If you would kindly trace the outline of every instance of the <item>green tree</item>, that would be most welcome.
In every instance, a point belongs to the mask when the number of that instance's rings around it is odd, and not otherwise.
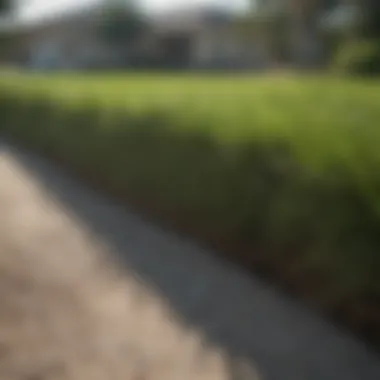
[[[9,0],[0,0],[0,14],[4,14],[3,13],[8,11],[10,7],[11,3],[10,5],[11,1]]]
[[[380,75],[380,4],[378,0],[345,0],[345,4],[351,5],[354,12],[354,22],[347,26],[340,44],[337,49],[337,53],[333,62],[333,67],[338,71],[346,74],[375,75]]]
[[[356,0],[357,5],[360,13],[360,20],[358,32],[359,36],[365,38],[369,38],[380,39],[380,4],[379,0]]]
[[[145,30],[146,26],[145,20],[132,2],[112,0],[106,4],[99,26],[99,31],[101,38],[111,45],[116,47],[120,47],[133,41],[141,35],[141,33]]]
[[[0,58],[10,49],[14,40],[14,34],[9,28],[9,22],[13,15],[13,11],[15,7],[16,1],[8,0],[0,0]]]

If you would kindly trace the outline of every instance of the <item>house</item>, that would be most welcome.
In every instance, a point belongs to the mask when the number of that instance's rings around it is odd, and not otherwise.
[[[99,20],[103,15],[103,8],[94,7],[73,12],[32,25],[26,26],[20,29],[18,39],[10,55],[13,61],[36,69],[84,69],[93,67],[104,68],[121,68],[133,65],[153,67],[190,69],[205,68],[213,69],[222,68],[268,68],[279,65],[306,67],[323,65],[327,57],[323,36],[324,31],[344,27],[356,12],[347,5],[345,0],[329,0],[329,4],[334,4],[325,14],[320,15],[320,25],[310,24],[310,15],[314,15],[321,3],[316,0],[290,0],[283,2],[274,1],[265,3],[264,15],[257,10],[247,17],[236,17],[232,14],[205,8],[196,8],[177,10],[147,17],[148,27],[139,37],[119,48],[106,43],[99,35]],[[280,19],[272,16],[284,12],[288,23],[285,29],[276,22]]]
[[[161,55],[167,58],[168,63],[176,62],[175,55],[182,56],[179,63],[188,68],[251,68],[269,65],[270,61],[269,56],[263,47],[263,43],[260,39],[246,33],[241,27],[239,19],[230,14],[205,9],[192,12],[166,14],[163,18],[156,19],[153,25],[153,32],[156,46],[161,47]]]
[[[22,63],[31,68],[44,69],[71,69],[85,67],[92,63],[105,64],[116,61],[115,52],[102,42],[98,36],[96,30],[96,24],[99,16],[98,12],[83,12],[71,13],[36,24],[23,26],[18,32],[17,45],[15,58],[22,61]]]
[[[344,34],[361,18],[358,2],[354,2],[349,0],[288,0],[286,3],[291,22],[291,27],[290,40],[293,57],[293,62],[302,66],[323,65],[328,57],[328,47],[326,43],[325,37],[334,34]]]
[[[229,14],[206,9],[200,9],[189,11],[180,11],[156,15],[149,19],[149,27],[140,38],[120,49],[112,47],[100,38],[97,27],[99,19],[102,15],[101,9],[93,9],[84,11],[72,13],[37,24],[24,27],[20,34],[13,58],[17,60],[22,60],[28,67],[40,69],[78,69],[92,67],[119,67],[128,66],[132,55],[139,58],[138,62],[162,67],[183,68],[243,68],[267,66],[271,64],[270,56],[263,41],[243,33],[237,19]]]

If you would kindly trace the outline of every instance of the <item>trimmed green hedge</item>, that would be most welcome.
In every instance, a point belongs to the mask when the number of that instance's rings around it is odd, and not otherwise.
[[[373,324],[373,314],[379,311],[380,284],[380,156],[378,149],[380,138],[380,108],[379,85],[361,82],[342,82],[331,79],[295,79],[216,78],[180,77],[176,78],[146,77],[139,78],[115,77],[104,78],[64,77],[26,77],[7,79],[0,87],[0,130],[36,150],[61,161],[94,182],[102,184],[103,189],[144,207],[162,219],[182,226],[186,230],[215,244],[226,247],[232,256],[245,265],[254,267],[265,262],[272,274],[293,284],[307,297],[337,311],[341,306],[352,320]],[[171,94],[172,102],[162,102]]]

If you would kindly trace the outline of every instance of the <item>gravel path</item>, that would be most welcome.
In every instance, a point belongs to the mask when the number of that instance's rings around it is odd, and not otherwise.
[[[276,291],[216,258],[191,243],[154,227],[67,177],[63,172],[39,158],[2,143],[0,147],[0,380],[185,380],[189,379],[222,380],[380,380],[380,360],[363,346]]]

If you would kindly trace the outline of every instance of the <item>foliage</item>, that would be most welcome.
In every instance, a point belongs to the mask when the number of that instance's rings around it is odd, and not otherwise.
[[[0,30],[0,54],[4,51],[6,51],[11,48],[17,41],[18,36],[17,35],[15,32],[7,30]]]
[[[170,222],[223,247],[234,247],[232,257],[247,266],[255,267],[264,261],[274,272],[276,277],[285,277],[306,291],[308,299],[315,297],[306,290],[311,285],[325,303],[334,305],[366,299],[377,299],[380,295],[380,178],[378,169],[380,164],[379,140],[380,96],[378,83],[317,77],[305,79],[286,77],[274,79],[245,76],[161,76],[152,74],[129,76],[114,74],[109,76],[24,76],[3,78],[0,88],[0,130],[68,166],[107,191]],[[362,311],[360,318],[367,320]]]
[[[7,12],[10,8],[11,4],[11,0],[0,0],[0,14],[4,13],[2,12]]]
[[[118,46],[122,46],[123,44],[131,42],[140,36],[143,31],[145,30],[146,26],[144,19],[135,8],[130,5],[128,6],[122,4],[114,3],[104,9],[103,14],[99,23],[99,34],[104,40],[112,45]]]
[[[361,21],[358,26],[357,35],[363,38],[374,39],[380,39],[380,3],[376,0],[356,0],[358,7]]]
[[[380,74],[380,42],[376,40],[375,41],[369,40],[356,40],[354,41],[350,41],[339,48],[333,63],[333,69],[339,73],[367,75]]]

